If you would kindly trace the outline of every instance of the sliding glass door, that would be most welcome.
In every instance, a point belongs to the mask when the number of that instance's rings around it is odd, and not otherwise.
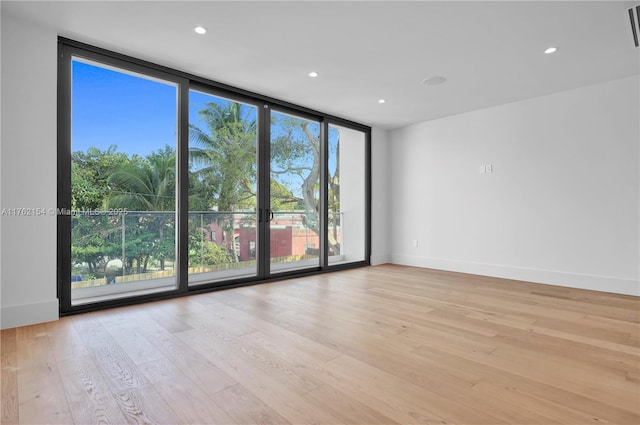
[[[271,274],[299,269],[319,267],[320,263],[321,217],[319,213],[321,160],[320,122],[272,110],[270,120],[270,182],[269,213],[269,270]]]
[[[233,278],[252,277],[257,276],[257,142],[257,107],[190,89],[189,96],[189,215],[188,237],[189,243],[189,284],[205,283]]]
[[[73,305],[129,295],[176,289],[176,183],[177,85],[173,83],[78,57],[73,57],[71,64],[71,208],[69,212],[71,223],[71,292]]]
[[[350,122],[138,60],[67,40],[60,40],[58,130],[58,285],[62,314],[167,297],[208,289],[250,284],[271,279],[369,264],[369,128]]]
[[[330,124],[328,128],[328,171],[327,188],[328,200],[327,204],[328,210],[327,230],[328,236],[328,263],[333,265],[364,261],[366,256],[366,213],[367,209],[366,160],[366,134],[362,131],[342,126]]]

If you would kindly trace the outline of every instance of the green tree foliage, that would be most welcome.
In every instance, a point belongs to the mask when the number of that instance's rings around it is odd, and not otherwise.
[[[318,214],[319,192],[318,182],[320,171],[320,151],[319,126],[308,121],[283,115],[272,116],[272,126],[280,126],[280,133],[271,142],[271,171],[272,179],[280,184],[293,190],[299,191],[298,203],[302,205],[305,212],[305,225],[319,235],[319,219]]]
[[[189,266],[191,267],[216,265],[221,264],[228,264],[233,262],[233,257],[229,251],[224,247],[212,242],[207,242],[197,238],[189,247]]]
[[[256,122],[249,119],[248,112],[244,112],[241,103],[229,103],[222,105],[211,102],[199,114],[201,119],[206,123],[206,131],[191,124],[190,129],[190,158],[194,187],[200,197],[200,201],[205,203],[207,210],[216,209],[220,211],[236,211],[255,207],[256,169]]]
[[[239,103],[231,102],[220,104],[211,101],[199,113],[201,120],[206,123],[206,129],[190,126],[190,158],[192,173],[190,180],[190,210],[194,211],[196,206],[202,211],[213,210],[229,212],[255,209],[256,183],[256,122],[250,116],[251,110]],[[319,235],[319,179],[321,164],[319,125],[309,121],[282,114],[271,114],[272,129],[279,129],[272,137],[270,148],[271,162],[270,207],[273,211],[300,210],[305,212],[305,226]],[[339,166],[329,176],[329,208],[339,208]],[[222,226],[229,236],[233,235],[233,224],[231,220]],[[337,242],[330,239],[331,249],[338,249]]]
[[[303,209],[305,214],[304,226],[320,236],[319,225],[319,179],[321,168],[321,149],[319,135],[319,124],[302,119],[279,114],[272,116],[272,126],[280,129],[271,144],[271,163],[272,185],[274,181],[290,190],[301,194],[297,199],[297,209]],[[336,142],[331,148],[336,157],[336,167],[333,171],[329,170],[328,180],[329,184],[328,193],[329,211],[339,212],[339,190],[340,186],[339,177],[340,168],[339,163],[339,134],[334,134]],[[329,250],[335,252],[340,252],[339,242],[329,236]],[[335,235],[340,215],[332,214],[329,218],[329,225],[333,226]]]
[[[86,152],[76,151],[72,153],[72,210],[85,212],[99,210],[104,207],[106,198],[110,192],[108,179],[115,169],[129,162],[129,157],[124,153],[117,152],[117,147],[113,145],[106,150],[90,147]],[[87,263],[90,274],[101,275],[105,270],[99,270],[100,265],[104,266],[108,258],[117,256],[120,249],[119,231],[114,223],[118,218],[104,216],[82,215],[74,215],[72,219],[72,262],[76,264]]]
[[[84,152],[79,151],[72,154],[72,210],[124,209],[131,212],[124,219],[120,216],[78,216],[72,218],[72,262],[89,264],[89,273],[100,275],[100,265],[104,266],[109,259],[122,258],[127,273],[144,273],[151,261],[164,270],[166,261],[175,259],[175,218],[176,152],[170,145],[144,157],[118,152],[115,145],[103,151],[93,147]],[[232,102],[221,104],[210,102],[199,113],[205,128],[190,126],[189,210],[194,211],[228,213],[219,215],[214,221],[225,232],[226,241],[234,241],[234,212],[256,210],[257,171],[256,167],[257,131],[251,108]],[[271,209],[275,211],[304,211],[308,228],[319,234],[318,205],[319,201],[320,143],[317,124],[281,114],[273,114],[271,127],[276,129],[271,140]],[[204,241],[202,235],[206,228],[197,226],[190,230],[189,264],[218,264],[238,261],[235,250]],[[339,211],[339,165],[329,177],[329,209]],[[330,248],[339,249],[338,243],[330,238]]]
[[[208,229],[206,227],[209,223],[214,223],[219,226],[227,220],[224,215],[216,212],[199,213],[194,219],[189,221],[189,244],[188,242],[189,251],[188,258],[190,267],[207,266],[232,263],[234,260],[232,253],[225,247],[207,240]]]
[[[111,190],[105,200],[105,208],[124,208],[134,211],[173,211],[175,207],[176,159],[175,151],[167,145],[164,149],[153,152],[143,159],[136,156],[114,169],[106,179]]]
[[[72,210],[93,210],[102,208],[106,197],[110,191],[110,187],[107,181],[112,172],[117,168],[129,162],[128,154],[117,152],[117,146],[111,145],[108,149],[103,151],[94,147],[90,147],[86,152],[80,151],[72,152]]]
[[[239,103],[232,102],[221,104],[210,102],[199,113],[200,117],[206,124],[206,130],[190,125],[190,159],[192,172],[190,178],[190,211],[209,211],[213,209],[218,211],[231,212],[255,209],[255,202],[257,181],[256,160],[256,122],[251,117],[251,109]],[[287,136],[277,138],[271,146],[273,162],[281,167],[274,174],[282,175],[293,173],[300,176],[308,167],[301,167],[295,164],[309,159],[309,150],[304,141],[294,137],[297,121],[293,119],[283,122],[289,130]],[[272,179],[270,187],[273,210],[289,210],[305,208],[303,198],[294,196],[291,189],[292,181]],[[319,150],[317,157],[312,157],[311,161],[319,171]],[[316,137],[316,147],[319,142]]]
[[[136,273],[143,273],[147,271],[149,259],[154,256],[160,263],[160,269],[164,270],[167,258],[171,259],[175,258],[175,215],[162,213],[175,211],[176,169],[176,153],[169,145],[165,148],[151,153],[142,159],[135,156],[128,162],[116,168],[107,179],[111,190],[105,201],[106,208],[121,208],[134,211],[151,211],[153,214],[134,214],[125,220],[125,251],[127,268],[133,269],[135,260]]]
[[[216,210],[222,212],[231,212],[255,209],[256,198],[257,176],[256,164],[257,144],[256,121],[250,118],[251,110],[236,102],[221,104],[210,102],[199,112],[199,116],[206,126],[206,130],[190,125],[190,162],[192,173],[190,184],[194,193],[199,194],[199,199],[194,201],[195,206],[204,207],[201,211]],[[227,241],[234,241],[234,216],[230,215],[219,222]],[[240,261],[236,252],[233,248],[231,252],[234,262]]]
[[[106,216],[75,215],[71,217],[72,223],[72,239],[73,243],[71,248],[72,262],[76,264],[87,263],[89,273],[96,275],[102,275],[105,271],[99,269],[99,265],[106,266],[106,258],[113,258],[118,256],[121,248],[118,226],[113,223],[114,219]]]
[[[271,204],[270,206],[273,211],[289,211],[300,210],[304,208],[303,203],[300,198],[293,195],[291,190],[274,179],[272,179],[270,183]]]
[[[117,152],[115,145],[104,151],[91,147],[85,152],[74,152],[72,156],[72,198],[74,211],[86,211],[120,209],[127,211],[125,215],[100,215],[80,214],[72,216],[72,263],[86,263],[91,274],[104,275],[104,268],[110,259],[122,258],[127,273],[145,273],[151,259],[157,261],[160,269],[164,269],[166,260],[175,258],[175,217],[173,213],[175,204],[175,151],[168,146],[143,158],[136,155],[130,156]]]

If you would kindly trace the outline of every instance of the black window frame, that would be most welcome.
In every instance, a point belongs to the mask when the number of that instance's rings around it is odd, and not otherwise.
[[[259,131],[258,166],[262,189],[259,193],[259,206],[269,205],[269,173],[259,170],[268,170],[269,152],[265,147],[269,145],[269,113],[273,110],[315,120],[320,123],[321,152],[320,195],[320,265],[316,268],[285,272],[269,275],[264,262],[256,277],[235,279],[188,286],[188,239],[180,236],[177,243],[176,289],[168,291],[77,305],[71,304],[71,217],[67,215],[57,215],[57,293],[59,301],[59,312],[61,316],[188,295],[330,272],[369,266],[371,253],[371,127],[339,117],[277,99],[119,53],[63,37],[58,37],[57,161],[57,204],[59,211],[70,211],[71,204],[71,57],[79,57],[117,68],[175,83],[178,88],[177,183],[177,218],[178,236],[182,235],[188,227],[188,171],[189,89],[199,90],[233,99],[244,99],[251,104],[263,105],[258,108]],[[328,265],[327,229],[328,129],[328,125],[337,125],[363,132],[365,136],[365,258],[361,261]],[[268,231],[263,231],[256,244],[261,256],[268,251]]]

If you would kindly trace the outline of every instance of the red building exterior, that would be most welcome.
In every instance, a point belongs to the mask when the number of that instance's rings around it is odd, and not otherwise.
[[[299,215],[276,217],[271,223],[270,238],[270,254],[272,258],[295,256],[300,256],[310,253],[317,253],[319,249],[319,238],[317,234],[301,225],[302,221]],[[230,250],[236,249],[240,261],[256,259],[256,226],[242,226],[243,223],[236,223],[241,226],[234,228],[234,237],[231,241],[215,221],[207,225],[206,240],[224,246]]]

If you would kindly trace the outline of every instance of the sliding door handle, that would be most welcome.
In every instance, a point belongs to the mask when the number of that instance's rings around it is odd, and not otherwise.
[[[272,210],[268,209],[264,210],[260,209],[258,211],[258,222],[270,222],[274,219],[274,214]],[[263,211],[265,212],[264,217],[263,219]]]

